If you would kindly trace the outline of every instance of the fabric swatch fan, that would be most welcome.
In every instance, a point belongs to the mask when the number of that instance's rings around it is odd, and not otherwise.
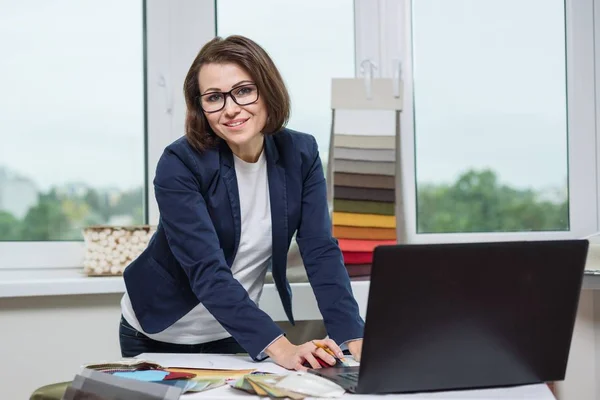
[[[392,244],[403,241],[406,236],[405,231],[401,188],[400,159],[400,117],[402,108],[401,83],[396,79],[374,79],[369,76],[364,79],[332,79],[332,115],[331,136],[327,174],[329,203],[333,205],[332,220],[334,237],[338,239],[347,270],[352,277],[365,277],[370,275],[374,248],[379,245]]]

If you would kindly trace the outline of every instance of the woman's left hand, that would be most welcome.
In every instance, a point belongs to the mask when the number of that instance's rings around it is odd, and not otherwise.
[[[362,349],[363,339],[359,339],[347,342],[347,347],[351,354],[357,362],[360,362]]]

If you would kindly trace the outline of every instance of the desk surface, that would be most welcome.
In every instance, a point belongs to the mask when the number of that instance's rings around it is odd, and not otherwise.
[[[446,400],[476,399],[480,400],[487,399],[501,400],[505,399],[556,400],[549,389],[545,384],[536,384],[509,388],[429,393],[384,395],[356,395],[346,393],[343,398],[360,400],[382,398],[391,399]],[[174,354],[144,353],[136,358],[154,361],[165,367],[179,367],[225,369],[256,369],[260,371],[279,373],[290,372],[268,360],[258,363],[245,356],[217,355],[201,354]],[[218,400],[233,399],[265,399],[258,396],[253,396],[227,386],[193,394],[186,394],[185,398],[190,400],[201,399],[214,399]]]
[[[493,389],[474,391],[447,392],[431,394],[422,393],[409,395],[358,395],[345,393],[341,398],[350,400],[354,399],[359,400],[384,398],[382,399],[429,400],[507,400],[556,400],[546,385],[531,385],[508,389]],[[207,399],[224,400],[253,399],[258,399],[265,400],[266,397],[252,396],[227,386],[223,386],[209,391],[195,394],[184,394],[185,400]],[[305,398],[308,400],[313,398]]]

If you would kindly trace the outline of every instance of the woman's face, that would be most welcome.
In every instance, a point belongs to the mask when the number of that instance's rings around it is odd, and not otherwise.
[[[266,123],[267,117],[266,107],[260,96],[255,100],[258,94],[255,83],[247,72],[237,65],[232,63],[220,64],[210,63],[201,67],[198,75],[202,106],[205,115],[212,130],[220,137],[226,141],[235,154],[243,158],[241,155],[258,157],[262,149],[263,141],[262,131]],[[233,90],[232,94],[240,105],[235,102],[230,95],[223,96],[220,92],[228,92]],[[225,104],[221,110],[213,112],[207,112],[207,110],[218,109],[223,105],[223,100]]]

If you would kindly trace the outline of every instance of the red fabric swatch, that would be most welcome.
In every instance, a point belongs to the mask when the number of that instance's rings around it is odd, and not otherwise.
[[[192,373],[178,372],[166,371],[170,373],[162,379],[164,380],[187,379],[189,379],[194,378],[196,375]]]
[[[351,239],[343,239],[338,239],[340,250],[348,252],[370,252],[374,251],[375,247],[382,245],[393,245],[397,244],[397,240],[373,240]]]
[[[346,264],[371,264],[373,259],[373,252],[352,252],[342,251],[344,262]]]

